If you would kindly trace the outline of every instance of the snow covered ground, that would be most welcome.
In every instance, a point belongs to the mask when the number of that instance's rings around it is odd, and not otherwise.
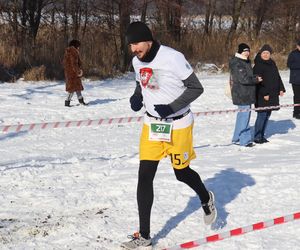
[[[126,236],[138,230],[136,191],[138,163],[138,146],[141,123],[66,128],[0,133],[0,249],[119,249],[119,244],[127,239]],[[230,143],[235,120],[235,114],[199,116],[195,118],[194,137],[194,145],[197,156],[191,165],[201,176],[208,188],[215,192],[218,217],[216,223],[211,226],[204,226],[203,213],[198,200],[192,190],[177,181],[174,175],[168,158],[161,161],[155,180],[155,197],[152,213],[152,236],[156,244],[155,249],[161,249],[229,230],[300,211],[299,191],[300,187],[299,175],[300,171],[300,120],[292,119],[292,108],[284,108],[277,112],[273,112],[267,131],[269,143],[249,148],[242,148]],[[70,108],[64,107],[65,92],[63,82],[22,82],[0,84],[0,126],[21,123],[36,123],[119,117],[141,116],[143,112],[135,113],[130,109],[128,100],[133,91],[135,84],[133,74],[131,73],[121,78],[98,81],[85,81],[84,97],[91,104],[86,107],[76,105]],[[202,246],[198,249],[299,249],[300,220],[295,221]],[[201,74],[199,77],[205,89],[204,94],[192,104],[193,112],[235,108],[224,94],[224,86],[229,78],[228,74],[209,75]],[[281,100],[281,104],[292,104],[292,91],[288,81],[288,70],[282,73],[287,92]],[[251,125],[255,122],[256,112],[252,112]]]

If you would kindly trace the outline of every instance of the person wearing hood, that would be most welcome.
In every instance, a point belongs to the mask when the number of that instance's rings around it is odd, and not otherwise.
[[[265,137],[265,133],[269,119],[273,110],[279,110],[279,108],[274,108],[268,109],[268,107],[273,106],[279,106],[279,96],[284,96],[285,89],[282,80],[275,62],[271,57],[273,50],[270,45],[266,44],[265,43],[259,51],[254,60],[255,64],[253,69],[255,74],[259,75],[263,80],[260,85],[257,85],[256,92],[256,99],[255,108],[265,108],[267,109],[257,110],[257,116],[255,124],[254,139],[255,143],[259,144],[269,142]]]
[[[251,113],[251,105],[255,103],[256,98],[255,94],[256,90],[256,85],[263,79],[254,75],[249,58],[250,52],[250,48],[246,43],[242,43],[238,45],[238,50],[234,57],[229,61],[230,75],[232,84],[231,89],[231,93],[233,104],[237,106],[240,111],[237,114],[234,132],[233,135],[232,142],[241,146],[251,147],[254,145],[253,143],[250,126],[249,125]]]
[[[79,103],[83,105],[88,105],[84,101],[81,91],[84,89],[82,83],[81,78],[83,74],[82,68],[82,64],[79,53],[79,48],[81,44],[79,40],[74,40],[69,41],[69,45],[65,50],[63,61],[65,78],[66,82],[66,90],[68,93],[67,99],[65,101],[65,105],[66,107],[70,107],[70,103],[74,93],[76,93]]]
[[[300,104],[300,39],[297,44],[296,49],[291,52],[290,53],[288,57],[287,64],[287,65],[290,70],[290,81],[289,81],[292,85],[293,92],[294,96],[293,98],[294,104]],[[293,117],[297,119],[300,119],[300,106],[294,106]]]
[[[144,22],[132,22],[126,32],[126,39],[130,49],[134,56],[132,62],[135,73],[136,86],[133,94],[130,98],[131,109],[136,112],[145,107],[144,122],[140,139],[137,196],[139,219],[139,231],[130,236],[131,240],[120,244],[123,249],[140,249],[144,247],[151,247],[152,243],[150,235],[150,220],[151,210],[154,198],[153,182],[160,160],[169,156],[177,180],[187,185],[194,190],[201,202],[205,224],[210,225],[216,220],[217,212],[214,203],[214,195],[212,191],[207,190],[198,173],[190,167],[190,162],[196,157],[193,146],[193,115],[190,109],[190,104],[204,92],[202,85],[193,71],[192,67],[181,53],[172,48],[162,45],[157,41],[153,39],[152,32]]]

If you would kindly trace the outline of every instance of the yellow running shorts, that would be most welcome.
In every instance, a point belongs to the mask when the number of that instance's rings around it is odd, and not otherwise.
[[[190,164],[190,161],[196,157],[193,147],[193,123],[185,128],[172,130],[171,138],[171,142],[157,141],[149,141],[149,126],[145,124],[143,125],[142,132],[140,140],[140,160],[147,160],[158,161],[167,156],[169,154],[173,168],[178,169],[182,169],[186,167]]]

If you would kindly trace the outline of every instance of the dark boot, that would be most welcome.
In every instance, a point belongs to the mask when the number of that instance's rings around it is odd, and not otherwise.
[[[69,100],[65,100],[65,106],[68,107],[72,107],[70,105],[70,101]]]
[[[85,103],[83,98],[79,98],[81,99],[78,99],[79,103],[83,105],[87,105],[89,104]]]
[[[300,119],[300,114],[296,114],[294,117],[294,118],[299,119]]]
[[[293,114],[293,118],[300,119],[300,113],[297,109],[297,111],[294,111]]]

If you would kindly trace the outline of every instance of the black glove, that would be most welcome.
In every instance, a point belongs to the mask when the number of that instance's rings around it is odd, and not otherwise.
[[[143,99],[142,96],[138,95],[135,95],[135,94],[131,96],[130,99],[131,108],[132,110],[137,112],[138,111],[143,107],[143,101],[142,103]]]
[[[163,104],[159,105],[153,105],[156,107],[154,108],[156,112],[160,115],[161,118],[165,118],[171,114],[174,113],[174,112],[170,106],[171,105],[166,105]]]

